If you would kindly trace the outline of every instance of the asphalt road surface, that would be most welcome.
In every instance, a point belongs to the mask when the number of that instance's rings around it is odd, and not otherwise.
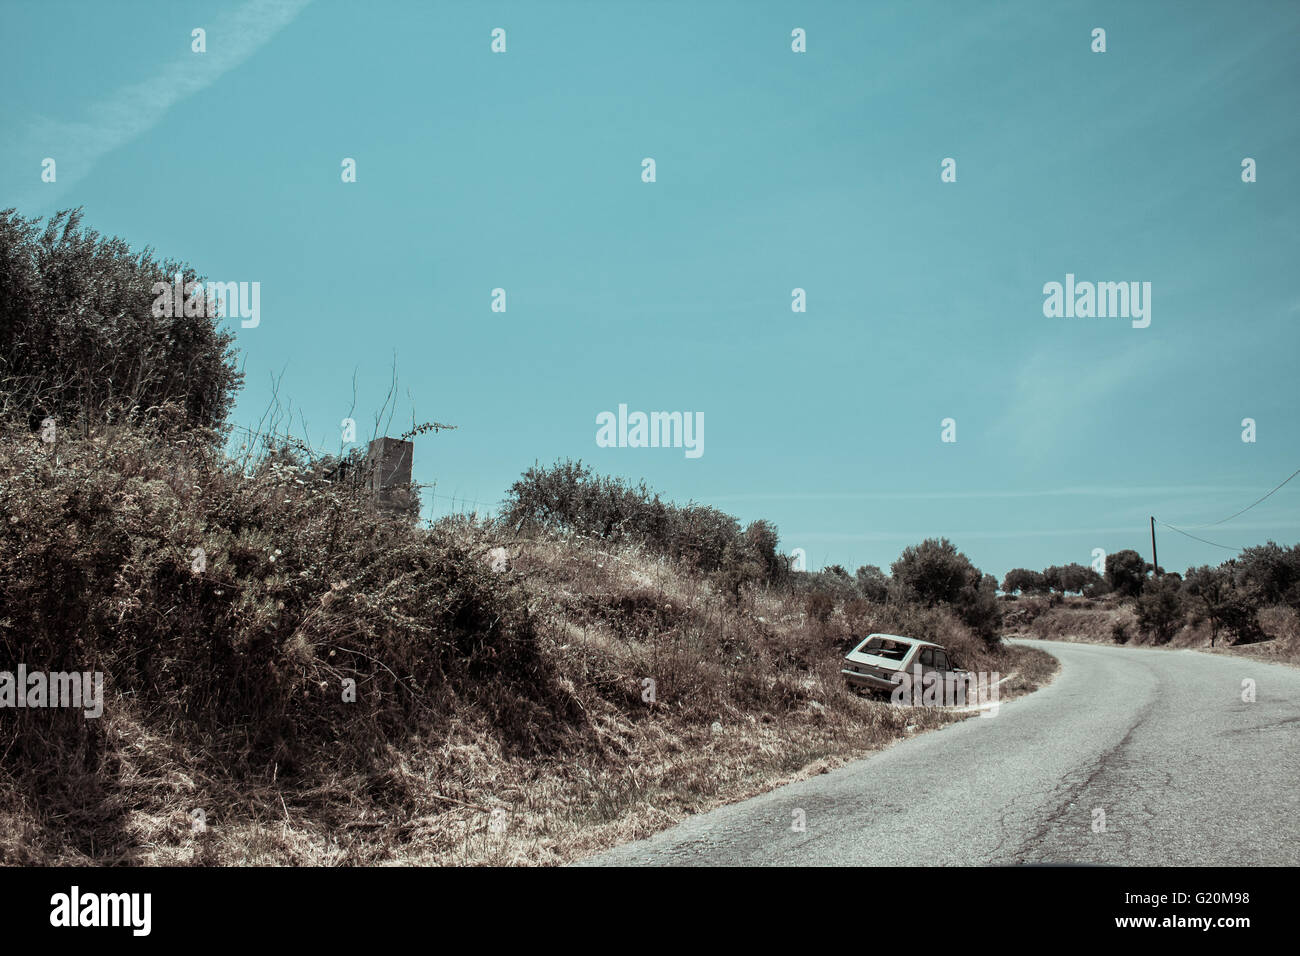
[[[1300,669],[1224,655],[1023,640],[1058,657],[1063,667],[1052,685],[1002,706],[995,717],[977,717],[913,738],[829,773],[691,818],[672,829],[584,861],[601,865],[965,865],[1034,864],[1169,865],[1283,865],[1300,861]],[[1244,679],[1255,681],[1255,702],[1242,701]],[[797,811],[802,811],[806,830],[796,831]]]

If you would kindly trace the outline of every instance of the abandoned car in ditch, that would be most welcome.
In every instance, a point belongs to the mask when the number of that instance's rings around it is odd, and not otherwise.
[[[913,638],[890,634],[872,633],[846,655],[842,673],[852,690],[865,694],[889,694],[901,683],[903,674],[914,680],[918,676],[936,672],[938,681],[945,683],[954,678],[964,678],[967,672],[953,665],[944,646]]]

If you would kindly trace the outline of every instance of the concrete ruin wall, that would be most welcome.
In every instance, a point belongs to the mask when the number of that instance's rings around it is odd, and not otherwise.
[[[366,454],[364,477],[365,486],[378,506],[387,510],[410,513],[414,516],[418,515],[418,495],[411,486],[413,455],[413,442],[387,437],[381,437],[370,442]]]

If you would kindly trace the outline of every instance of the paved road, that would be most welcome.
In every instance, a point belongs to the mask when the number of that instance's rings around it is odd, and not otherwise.
[[[911,865],[1073,863],[1120,865],[1275,865],[1300,863],[1300,669],[1196,652],[1022,641],[1056,655],[1063,665],[1055,682],[1035,693],[1003,705],[995,718],[978,717],[907,740],[879,754],[752,799],[692,818],[670,830],[585,861],[605,865]],[[1242,680],[1255,680],[1257,701],[1242,701]],[[806,815],[806,832],[791,830],[796,808]],[[1094,832],[1095,809],[1105,811],[1104,832]]]

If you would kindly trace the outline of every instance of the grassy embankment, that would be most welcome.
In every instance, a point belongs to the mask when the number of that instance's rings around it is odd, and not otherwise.
[[[715,579],[639,547],[550,532],[520,534],[498,522],[447,521],[423,530],[365,506],[349,488],[306,469],[266,460],[251,478],[218,452],[160,433],[122,428],[45,444],[23,428],[9,428],[0,441],[0,667],[105,672],[104,716],[52,710],[7,710],[0,719],[0,862],[11,864],[210,864],[561,863],[658,830],[695,813],[828,768],[963,717],[942,709],[904,708],[852,696],[841,683],[840,658],[854,633],[893,631],[939,640],[969,669],[1019,674],[1003,688],[1004,700],[1049,679],[1057,664],[1046,653],[983,643],[946,610],[847,601],[811,618],[806,594],[787,587],[720,587]]]
[[[1167,643],[1161,645],[1141,633],[1132,601],[1121,601],[1115,594],[1096,599],[1073,597],[1051,599],[1044,597],[1026,597],[1004,602],[1005,631],[1010,636],[1100,644],[1196,650],[1291,664],[1300,664],[1300,617],[1295,610],[1283,606],[1265,607],[1258,611],[1258,621],[1266,640],[1246,644],[1231,644],[1232,636],[1222,631],[1211,648],[1212,630],[1209,621],[1191,611],[1187,614],[1182,624]],[[1126,638],[1122,643],[1115,640],[1117,629]]]

